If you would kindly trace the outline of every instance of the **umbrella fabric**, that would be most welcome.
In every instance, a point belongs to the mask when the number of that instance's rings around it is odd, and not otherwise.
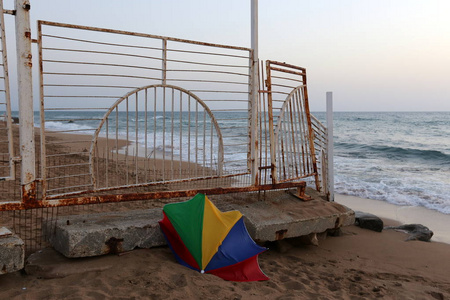
[[[256,281],[270,279],[261,271],[256,256],[267,249],[257,245],[250,237],[244,223],[242,214],[238,211],[220,212],[204,194],[198,194],[187,202],[174,203],[165,205],[163,209],[164,218],[159,223],[166,239],[178,262],[183,265],[203,273],[210,273],[230,281]]]

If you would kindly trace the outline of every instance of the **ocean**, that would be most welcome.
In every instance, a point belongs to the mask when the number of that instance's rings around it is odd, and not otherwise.
[[[334,112],[334,143],[335,193],[385,201],[398,205],[406,205],[421,206],[450,215],[450,112]],[[227,124],[232,131],[236,144],[245,144],[246,138],[246,122],[245,113],[240,112],[235,114],[243,114],[232,124]],[[47,123],[47,130],[65,130],[95,127],[98,121],[83,121],[82,125],[77,122],[72,123],[56,121]],[[51,112],[53,119],[75,119],[80,118],[80,112],[69,111],[65,112]],[[104,113],[92,111],[83,113],[83,117],[100,118]],[[313,115],[326,125],[326,116],[324,112],[313,112]],[[35,114],[35,122],[38,127],[39,120],[38,112]],[[246,158],[232,157],[233,160]],[[227,155],[236,155],[236,153],[231,153]],[[156,118],[160,118],[157,113]]]
[[[349,195],[385,201],[398,205],[406,205],[421,206],[450,215],[450,112],[334,112],[334,140],[335,188],[336,193]],[[325,113],[314,114],[321,120],[325,119]]]

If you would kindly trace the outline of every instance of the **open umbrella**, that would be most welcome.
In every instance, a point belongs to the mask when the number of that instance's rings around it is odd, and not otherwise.
[[[238,211],[220,212],[204,194],[198,194],[193,198],[185,202],[174,203],[165,205],[163,209],[164,218],[159,223],[167,241],[177,260],[180,264],[201,272],[213,274],[226,280],[237,281],[257,281],[270,279],[261,271],[256,256],[267,249],[257,245],[249,235],[243,221],[242,214]]]

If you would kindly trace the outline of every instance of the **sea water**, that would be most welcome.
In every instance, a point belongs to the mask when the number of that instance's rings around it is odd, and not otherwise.
[[[385,201],[399,205],[424,206],[450,215],[450,112],[334,112],[334,145],[335,189],[337,193]],[[316,113],[320,120],[325,120],[325,113]]]
[[[334,112],[334,149],[335,189],[336,193],[386,201],[395,204],[420,206],[450,214],[450,112]],[[45,123],[48,130],[65,130],[85,128],[96,128],[99,119],[103,116],[104,112],[82,112],[69,111],[65,112],[54,112],[46,118],[61,119],[69,119],[90,118],[94,120],[80,122],[54,121]],[[246,112],[238,112],[243,116],[238,116],[232,125],[233,137],[238,144],[246,141]],[[324,112],[313,112],[314,115],[326,125]],[[125,119],[119,118],[119,131],[124,129]],[[245,155],[245,149],[234,154],[235,155]],[[39,116],[36,112],[35,121],[38,127]],[[163,117],[157,113],[153,116],[158,119]],[[141,143],[144,137],[140,137]]]

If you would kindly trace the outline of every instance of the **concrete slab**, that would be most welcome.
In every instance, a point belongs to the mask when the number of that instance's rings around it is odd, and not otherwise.
[[[87,257],[101,255],[111,253],[118,253],[132,250],[137,247],[142,248],[147,248],[159,246],[167,244],[160,230],[158,222],[162,217],[161,209],[152,209],[150,210],[137,210],[125,212],[117,212],[99,213],[87,215],[66,216],[57,220],[53,233],[51,230],[51,223],[45,224],[44,231],[49,238],[51,245],[58,251],[67,257]]]
[[[261,195],[259,195],[259,201],[251,201],[247,199],[236,200],[228,199],[234,209],[241,211],[245,218],[246,227],[254,240],[258,242],[265,241],[274,241],[288,238],[304,236],[314,233],[321,233],[331,229],[337,229],[343,226],[353,225],[355,221],[354,212],[350,209],[337,203],[325,201],[319,194],[312,190],[307,190],[307,194],[313,198],[313,200],[307,201],[302,201],[291,194],[295,191],[271,191],[261,199]]]
[[[279,240],[285,238],[305,236],[314,233],[320,233],[345,226],[355,224],[354,212],[348,208],[335,202],[327,202],[318,194],[311,190],[308,194],[314,199],[306,202],[300,200],[292,195],[292,191],[273,191],[262,193],[248,193],[217,195],[209,195],[210,200],[222,211],[239,210],[244,216],[247,228],[253,239],[259,242]],[[128,251],[137,247],[142,248],[148,248],[167,244],[160,230],[158,222],[163,217],[162,210],[158,209],[108,213],[101,213],[79,216],[70,216],[58,219],[56,223],[56,228],[50,236],[50,242],[55,249],[67,257],[86,257]],[[45,229],[50,233],[50,224],[46,224]]]
[[[0,274],[4,274],[14,272],[20,270],[24,267],[25,245],[23,241],[16,235],[12,233],[9,229],[2,227],[0,230],[1,233],[0,238]]]

